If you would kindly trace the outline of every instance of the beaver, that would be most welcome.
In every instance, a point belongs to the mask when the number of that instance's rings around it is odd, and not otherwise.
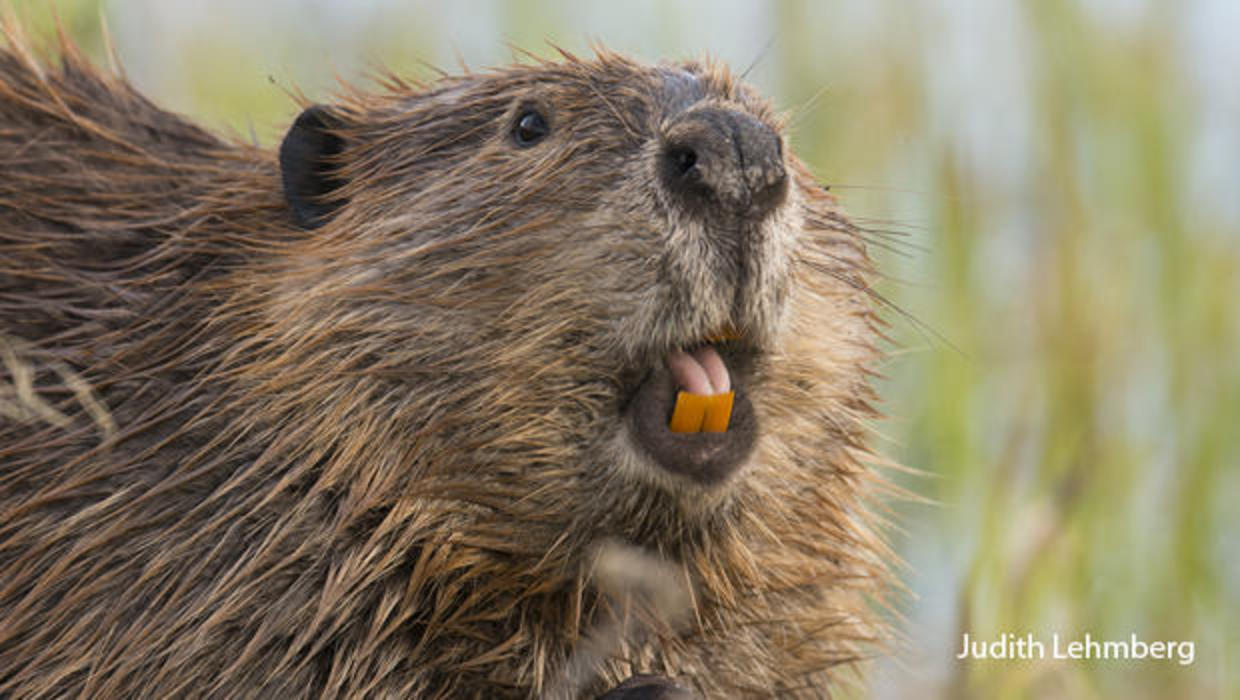
[[[766,100],[712,59],[645,64],[602,49],[417,83],[391,74],[321,105],[306,102],[276,151],[210,132],[145,100],[118,72],[96,68],[67,40],[47,59],[9,27],[0,59],[0,648],[0,695],[12,697],[824,697],[885,634],[875,603],[891,588],[868,435],[876,401],[870,380],[882,333],[863,236],[789,149],[783,122]],[[728,384],[736,399],[725,432],[669,431],[673,396],[702,382]]]

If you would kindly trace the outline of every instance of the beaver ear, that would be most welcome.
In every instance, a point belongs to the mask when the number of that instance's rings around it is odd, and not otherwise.
[[[298,224],[307,229],[317,228],[326,222],[347,201],[337,194],[346,182],[339,174],[340,163],[339,157],[345,147],[345,140],[338,134],[343,121],[324,106],[315,105],[307,108],[299,115],[284,138],[280,148],[279,157],[285,197]]]

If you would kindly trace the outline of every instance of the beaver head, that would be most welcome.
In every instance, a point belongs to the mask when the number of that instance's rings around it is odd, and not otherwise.
[[[847,345],[865,337],[840,319],[788,318],[790,281],[800,272],[802,285],[835,297],[852,295],[864,263],[858,245],[804,169],[786,151],[782,125],[767,102],[718,66],[690,63],[643,66],[606,53],[598,60],[545,63],[443,80],[424,92],[306,109],[286,135],[280,153],[284,192],[295,221],[317,231],[308,259],[298,263],[317,278],[310,287],[292,285],[287,303],[323,320],[338,303],[356,314],[383,314],[366,332],[383,339],[386,374],[431,379],[445,387],[435,394],[439,414],[463,422],[483,457],[476,466],[484,476],[488,460],[507,465],[526,449],[524,470],[546,462],[604,491],[610,484],[678,491],[682,510],[720,504],[730,481],[754,455],[755,443],[779,434],[778,426],[765,431],[762,407],[781,401],[775,357],[802,366],[815,358],[787,356],[810,335],[821,343]],[[675,433],[667,428],[674,396],[710,367],[737,392],[731,425],[726,432]],[[812,261],[809,225],[835,249]],[[852,379],[847,363],[832,364],[830,373],[813,379]]]

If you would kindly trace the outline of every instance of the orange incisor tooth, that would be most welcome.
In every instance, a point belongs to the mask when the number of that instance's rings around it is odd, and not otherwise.
[[[680,391],[677,395],[676,402],[669,425],[670,431],[678,433],[693,433],[700,432],[705,415],[707,401],[709,396]]]
[[[670,431],[678,433],[715,432],[725,432],[730,421],[733,399],[733,392],[711,395],[702,395],[681,391],[677,395],[676,402],[669,425]]]
[[[734,327],[730,325],[724,327],[721,331],[706,338],[707,342],[716,343],[731,340],[738,340],[741,336]]]
[[[709,396],[702,427],[702,432],[726,432],[728,428],[733,404],[733,392],[728,392]]]

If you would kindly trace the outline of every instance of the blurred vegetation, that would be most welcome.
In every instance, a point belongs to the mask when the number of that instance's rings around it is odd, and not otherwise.
[[[866,11],[846,11],[845,3],[779,3],[766,8],[775,39],[751,77],[792,116],[792,145],[868,229],[886,275],[880,290],[904,313],[888,312],[896,344],[885,372],[885,451],[924,474],[897,478],[937,505],[901,505],[898,544],[908,560],[905,644],[875,671],[871,694],[882,697],[1075,698],[1236,698],[1237,680],[1228,663],[1240,658],[1240,506],[1240,311],[1240,234],[1233,214],[1190,197],[1186,184],[1205,99],[1190,88],[1178,4],[1150,4],[1135,22],[1110,21],[1067,0],[1003,3],[998,23],[941,47],[942,7],[981,8],[979,4],[872,2]],[[297,20],[341,3],[311,3],[276,26],[243,29],[222,10],[177,36],[174,55],[144,55],[144,45],[116,47],[152,97],[212,124],[273,143],[296,108],[284,90],[297,86],[322,99],[338,73],[351,79],[371,61],[427,78],[418,58],[452,69],[457,63],[430,9],[363,1],[348,44],[332,43],[330,16],[303,33]],[[623,50],[678,56],[699,54],[706,31],[680,31],[704,6],[682,2],[630,20],[644,43],[615,45],[616,26],[585,23],[570,3],[491,3],[475,39],[485,59],[506,55],[504,41],[545,54],[547,37],[580,51],[594,38]],[[1008,633],[1196,641],[1196,663],[1117,661],[955,662],[963,631],[984,640]],[[102,55],[100,15],[141,45],[146,3],[61,0],[57,4],[65,29],[97,57]],[[964,85],[971,77],[940,72],[939,55],[979,49],[967,66],[975,67],[1015,26],[1018,59],[1007,76],[978,74],[994,84]],[[36,35],[52,31],[46,3],[15,2]],[[990,94],[1001,102],[979,129],[967,130],[976,110],[966,97]],[[1236,167],[1218,190],[1240,191]]]

